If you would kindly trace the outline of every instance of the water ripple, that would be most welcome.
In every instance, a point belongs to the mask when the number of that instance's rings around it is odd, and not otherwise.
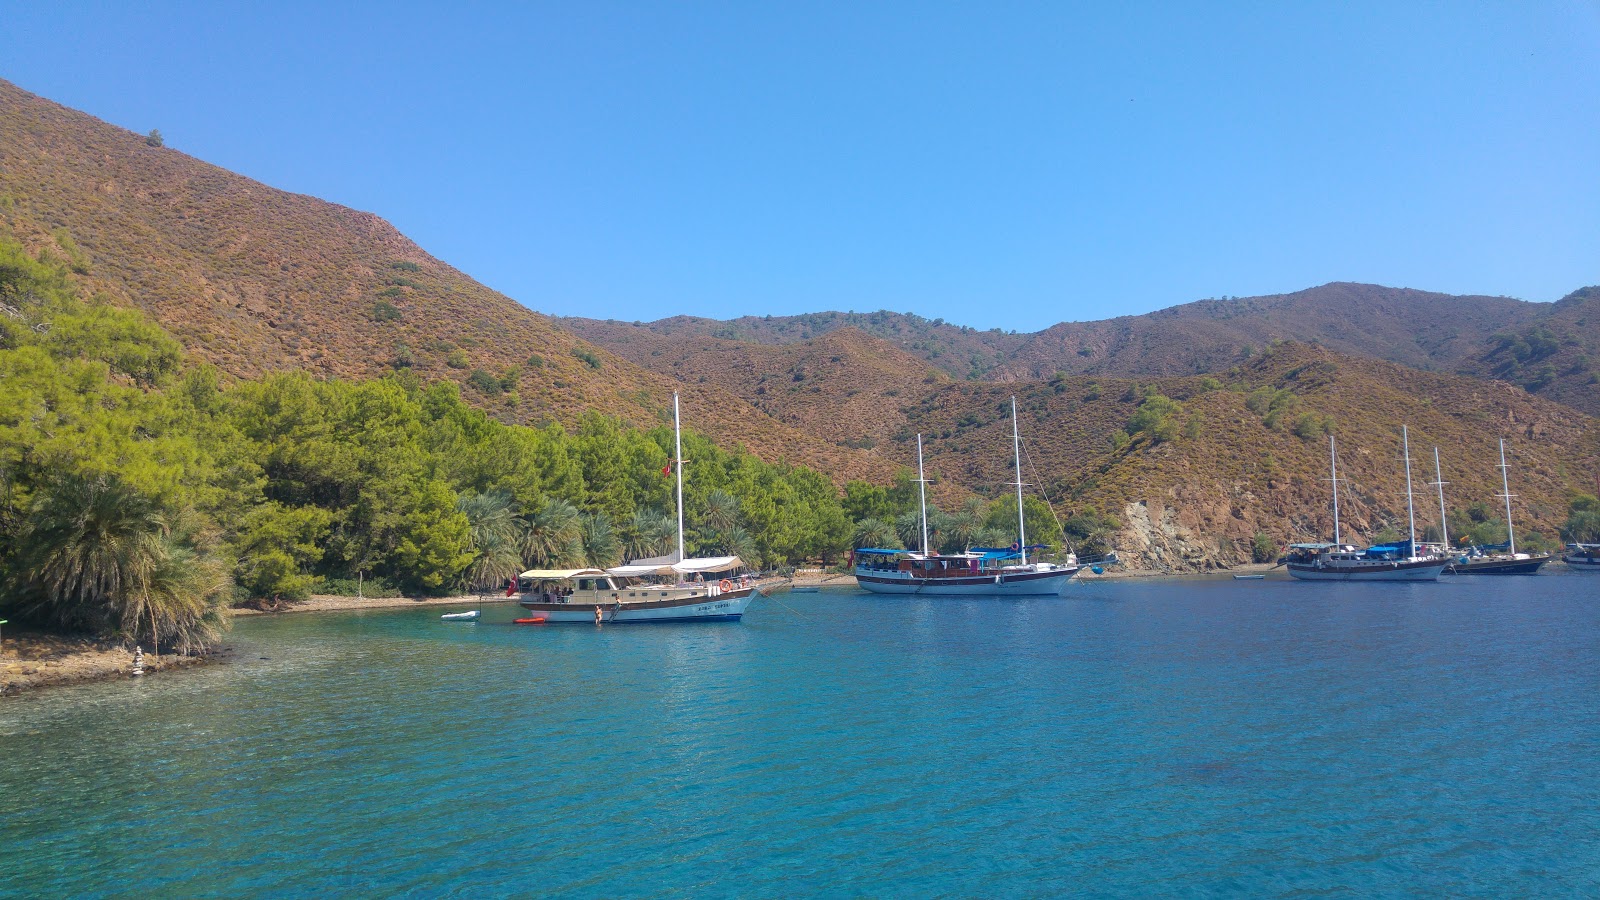
[[[491,896],[1040,896],[1592,895],[1600,892],[1600,811],[1592,802],[1600,721],[1600,583],[1555,576],[1391,588],[1207,581],[1077,585],[1067,599],[1027,601],[888,599],[833,591],[785,600],[801,614],[758,605],[742,625],[526,629],[497,608],[475,625],[444,624],[424,610],[241,621],[237,663],[173,677],[45,692],[0,703],[0,895]]]

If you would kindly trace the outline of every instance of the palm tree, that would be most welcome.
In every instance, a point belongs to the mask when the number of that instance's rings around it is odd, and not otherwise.
[[[675,522],[664,514],[653,509],[641,509],[636,511],[628,523],[624,547],[630,559],[648,558],[664,555],[672,550],[676,532]]]
[[[739,557],[749,563],[753,563],[760,551],[754,538],[747,529],[735,523],[725,530],[717,532],[717,538],[718,544],[724,554]]]
[[[980,542],[986,516],[984,504],[981,499],[974,497],[969,500],[958,513],[945,518],[945,535],[948,545],[947,550],[963,551]]]
[[[457,502],[457,509],[467,516],[474,546],[496,541],[513,541],[521,538],[526,525],[517,514],[516,504],[509,491],[495,489],[480,493],[468,492],[461,494]]]
[[[193,529],[184,529],[181,539],[174,537],[171,521],[152,500],[112,475],[69,475],[58,480],[38,496],[28,524],[22,571],[33,587],[36,611],[58,624],[107,632],[114,630],[135,641],[149,640],[157,653],[163,640],[185,653],[216,640],[227,626],[225,596],[230,583],[225,566],[212,555],[195,550]]]
[[[706,510],[702,520],[703,524],[715,533],[723,533],[739,524],[739,502],[732,494],[722,489],[715,489],[707,496]]]
[[[903,549],[904,545],[896,531],[895,527],[882,519],[866,518],[856,522],[853,544],[855,548]]]
[[[463,493],[458,500],[456,508],[467,516],[475,559],[459,578],[465,588],[480,590],[499,586],[522,572],[522,551],[526,542],[527,522],[517,515],[515,503],[510,493],[502,490],[493,490],[480,493]]]
[[[583,515],[580,519],[580,537],[586,562],[591,565],[601,568],[606,568],[614,565],[619,561],[620,545],[610,516],[602,511]]]
[[[29,611],[63,627],[107,631],[122,623],[115,609],[123,597],[143,594],[164,554],[163,538],[170,532],[167,520],[153,501],[112,475],[66,475],[39,492],[24,530],[22,558],[17,569],[33,588],[33,602]]]
[[[922,521],[921,514],[917,511],[910,511],[899,515],[894,519],[893,528],[901,546],[920,548],[922,544]]]
[[[121,631],[142,641],[145,632],[142,627],[148,623],[152,650],[158,654],[163,639],[181,653],[187,654],[198,648],[214,644],[227,628],[228,618],[226,599],[231,580],[223,563],[214,557],[203,555],[191,547],[166,540],[163,552],[143,591],[127,595],[120,611]]]
[[[524,549],[528,559],[537,565],[550,566],[573,562],[582,553],[580,515],[578,510],[570,503],[561,499],[551,499],[529,522],[525,538]]]

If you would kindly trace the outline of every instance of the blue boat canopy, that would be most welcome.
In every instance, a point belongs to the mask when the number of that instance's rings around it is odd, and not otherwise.
[[[1415,554],[1411,540],[1406,540],[1383,545],[1377,545],[1367,548],[1364,555],[1370,559],[1380,559],[1409,558]]]
[[[983,561],[1019,558],[1021,554],[1016,545],[1005,548],[981,547],[973,547],[970,552],[980,554]],[[1020,549],[1033,550],[1049,549],[1048,545],[1039,545],[1035,544]]]
[[[860,548],[853,551],[859,555],[883,555],[888,556],[904,554],[910,552],[904,549]]]

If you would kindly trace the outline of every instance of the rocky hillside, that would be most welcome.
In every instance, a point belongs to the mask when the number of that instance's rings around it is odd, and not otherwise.
[[[1291,342],[1257,355],[1247,364],[1207,377],[1140,379],[1069,377],[1013,385],[946,383],[907,410],[908,431],[926,433],[929,471],[996,496],[1010,479],[1009,397],[1017,392],[1024,443],[1026,480],[1043,485],[1064,515],[1092,505],[1122,520],[1121,549],[1144,564],[1180,569],[1203,568],[1248,561],[1250,537],[1263,531],[1279,542],[1332,539],[1327,432],[1332,430],[1340,447],[1342,521],[1346,541],[1369,537],[1388,525],[1407,528],[1401,425],[1409,425],[1420,528],[1438,520],[1437,500],[1425,483],[1432,480],[1432,447],[1440,448],[1450,507],[1498,503],[1497,438],[1507,439],[1518,528],[1555,537],[1571,492],[1600,483],[1600,422],[1563,405],[1531,396],[1516,386],[1412,369]],[[1151,391],[1178,402],[1165,440],[1127,430]]]
[[[115,303],[143,307],[193,352],[231,375],[250,376],[277,369],[301,369],[325,376],[365,377],[407,367],[430,379],[453,378],[470,400],[509,420],[574,422],[581,411],[592,408],[640,424],[655,424],[669,408],[673,380],[628,363],[434,258],[376,215],[268,187],[0,81],[0,226],[34,250],[70,258],[81,282]],[[839,476],[883,477],[888,469],[876,455],[822,440],[768,417],[733,396],[706,385],[684,392],[688,422],[731,443],[742,442],[765,458],[808,463]]]

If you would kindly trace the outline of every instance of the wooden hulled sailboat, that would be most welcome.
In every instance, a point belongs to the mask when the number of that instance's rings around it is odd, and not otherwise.
[[[922,551],[867,548],[855,550],[854,574],[860,587],[873,593],[981,596],[1057,595],[1081,568],[1074,553],[1066,563],[1028,562],[1028,551],[1043,548],[1028,545],[1022,499],[1022,476],[1015,396],[1012,400],[1014,457],[1018,512],[1018,540],[1009,548],[973,548],[958,554],[937,554],[929,549],[921,434],[918,435],[918,473],[922,530]]]
[[[1502,475],[1502,497],[1505,503],[1507,534],[1508,541],[1504,544],[1486,547],[1474,547],[1463,557],[1454,560],[1447,570],[1453,574],[1492,575],[1536,574],[1543,565],[1551,559],[1551,553],[1517,553],[1511,513],[1511,496],[1509,489],[1504,441],[1500,439],[1500,468]],[[1441,514],[1443,510],[1442,487],[1441,489]]]
[[[1337,458],[1334,438],[1330,435],[1330,463],[1333,498],[1335,541],[1331,544],[1293,544],[1285,566],[1295,579],[1315,581],[1436,581],[1448,563],[1444,557],[1418,554],[1417,549],[1409,453],[1408,433],[1403,427],[1403,443],[1406,460],[1407,493],[1411,535],[1408,540],[1359,550],[1342,542],[1339,529]]]
[[[694,621],[739,621],[758,588],[738,556],[691,558],[684,557],[683,474],[679,398],[674,393],[674,409],[677,528],[676,553],[663,557],[639,560],[605,570],[594,568],[525,571],[518,578],[519,604],[531,614],[518,622],[634,623]]]

